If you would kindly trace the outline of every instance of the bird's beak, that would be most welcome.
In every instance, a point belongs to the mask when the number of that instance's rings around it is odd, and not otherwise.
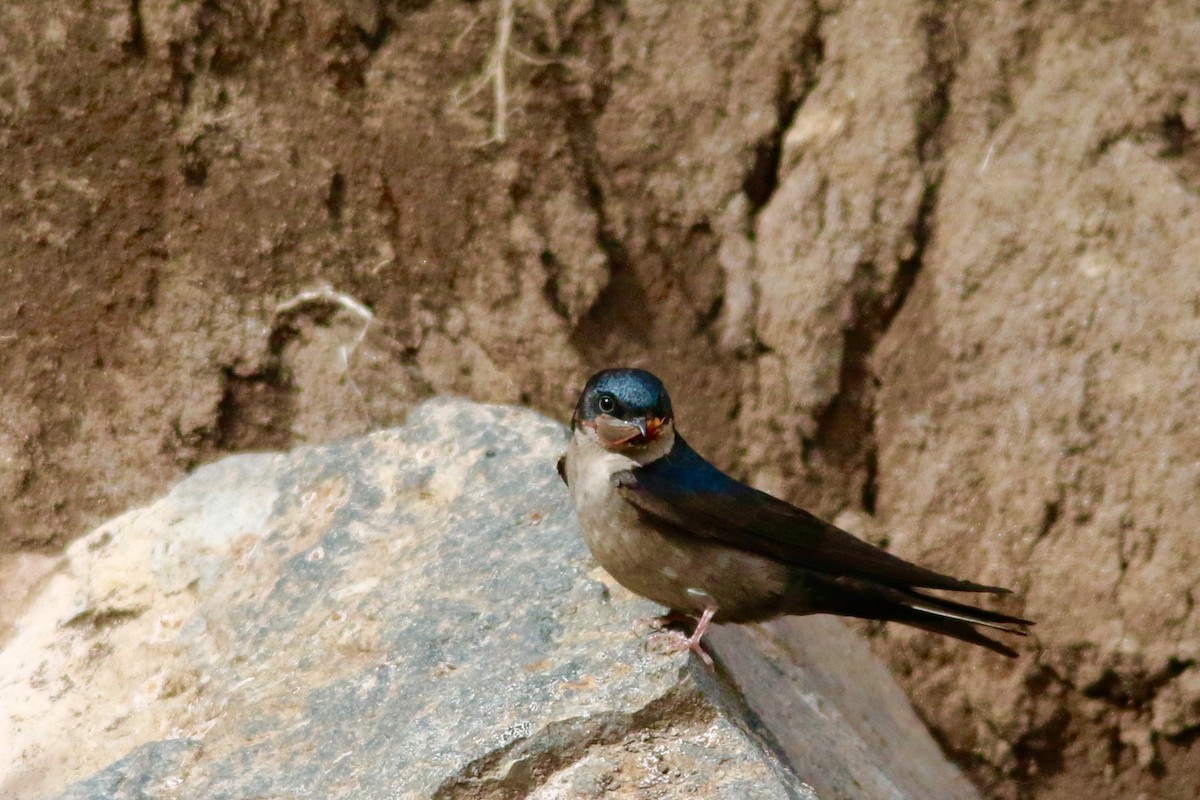
[[[659,418],[641,418],[631,421],[620,420],[604,414],[595,420],[595,429],[606,447],[615,447],[627,444],[640,437],[646,443],[656,440],[660,436],[666,420]]]
[[[629,423],[625,423],[630,429],[634,427],[635,431],[618,443],[623,444],[640,437],[643,443],[648,443],[657,440],[661,434],[665,422],[663,418],[650,417],[648,418],[638,418]]]
[[[638,418],[637,423],[641,437],[647,442],[654,441],[659,437],[666,422],[664,418],[651,417],[646,419]]]

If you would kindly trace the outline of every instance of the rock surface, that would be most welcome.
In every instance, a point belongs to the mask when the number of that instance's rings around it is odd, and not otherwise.
[[[729,673],[712,673],[684,655],[652,652],[633,621],[661,610],[615,586],[587,555],[553,464],[565,441],[562,427],[526,410],[433,400],[418,409],[404,428],[291,454],[238,456],[201,468],[159,502],[116,519],[76,542],[18,620],[0,656],[0,795],[9,798],[205,798],[275,796],[458,798],[972,798],[973,790],[939,752],[885,670],[845,628],[831,621],[807,620],[791,630],[718,629],[713,642]]]

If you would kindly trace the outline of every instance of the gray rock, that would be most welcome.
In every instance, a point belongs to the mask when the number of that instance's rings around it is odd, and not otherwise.
[[[710,636],[712,645],[736,695],[746,704],[749,714],[768,730],[776,751],[783,754],[783,760],[824,798],[944,798],[948,800],[979,798],[975,788],[944,757],[885,666],[836,617],[791,617],[756,626],[718,626]]]
[[[325,447],[231,458],[198,470],[161,501],[113,520],[74,544],[20,618],[0,655],[0,795],[13,798],[494,797],[816,798],[821,797],[971,797],[970,789],[940,755],[882,669],[840,625],[802,628],[803,653],[827,655],[797,658],[764,631],[721,630],[714,639],[729,674],[714,674],[684,656],[653,652],[633,622],[661,610],[616,586],[591,560],[579,539],[568,499],[552,466],[565,441],[562,427],[528,411],[435,400],[418,409],[403,428]]]

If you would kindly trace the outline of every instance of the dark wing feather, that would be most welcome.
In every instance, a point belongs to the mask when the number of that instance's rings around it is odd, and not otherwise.
[[[733,480],[701,457],[678,437],[670,454],[646,466],[614,475],[619,493],[645,515],[698,536],[709,537],[738,548],[754,552],[797,566],[835,576],[846,575],[906,589],[912,587],[1003,594],[1007,589],[960,580],[911,563],[870,544],[804,510]]]
[[[820,600],[816,610],[846,616],[892,621],[960,639],[989,649],[1009,657],[1017,657],[1016,651],[976,630],[974,624],[1021,636],[1028,635],[1030,621],[958,603],[912,590],[905,590],[855,578],[821,576],[809,579]]]

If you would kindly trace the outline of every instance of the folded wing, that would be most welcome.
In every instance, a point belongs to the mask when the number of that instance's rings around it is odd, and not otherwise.
[[[697,536],[707,537],[793,565],[835,576],[849,576],[907,590],[912,587],[1003,594],[1007,589],[957,579],[900,559],[805,511],[731,479],[692,450],[680,437],[669,455],[646,466],[614,475],[618,492],[644,515]]]

